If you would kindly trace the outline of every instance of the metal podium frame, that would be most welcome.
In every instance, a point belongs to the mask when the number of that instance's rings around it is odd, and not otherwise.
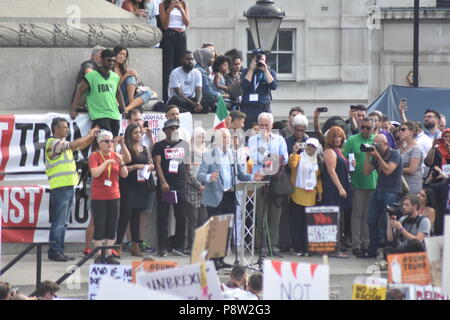
[[[241,240],[238,248],[240,261],[242,266],[248,266],[254,264],[254,243],[256,215],[256,191],[265,185],[269,184],[270,181],[256,181],[242,182],[240,181],[236,186],[237,191],[243,191],[243,195],[240,200],[241,206],[241,229],[240,227]],[[247,211],[247,205],[252,203],[253,207],[250,211]],[[246,223],[247,219],[251,220],[251,225],[247,228]],[[248,243],[246,241],[246,236],[249,236],[250,239]]]

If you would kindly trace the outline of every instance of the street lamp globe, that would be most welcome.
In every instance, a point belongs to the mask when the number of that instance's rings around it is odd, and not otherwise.
[[[244,14],[248,21],[250,29],[256,48],[260,48],[266,51],[270,51],[277,34],[283,18],[285,17],[285,12],[275,5],[273,0],[258,0],[255,5],[251,6]]]

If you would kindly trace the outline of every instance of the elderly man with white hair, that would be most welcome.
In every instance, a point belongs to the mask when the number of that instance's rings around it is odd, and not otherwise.
[[[273,124],[273,116],[269,113],[261,113],[258,118],[258,124],[260,129],[259,134],[250,138],[248,144],[250,151],[250,157],[253,162],[253,174],[262,170],[266,175],[275,176],[280,173],[283,167],[287,165],[288,159],[287,145],[282,136],[272,132]],[[269,192],[267,187],[258,190],[256,196],[256,224],[255,247],[261,247],[265,242],[261,243],[261,235],[263,228],[264,209],[267,213],[267,220],[269,233],[271,245],[278,248],[279,232],[279,225],[283,195],[279,196]]]
[[[235,214],[236,210],[236,204],[241,200],[236,197],[234,187],[237,181],[233,177],[233,169],[236,174],[235,177],[240,181],[262,180],[264,176],[260,171],[253,175],[245,173],[245,166],[239,163],[235,164],[231,146],[231,136],[228,129],[223,128],[216,131],[214,135],[215,147],[205,153],[204,157],[197,176],[198,181],[205,185],[205,189],[202,196],[202,204],[207,206],[208,214],[211,218],[211,216],[226,214]],[[230,267],[230,265],[224,263],[223,259],[215,260],[216,269]]]

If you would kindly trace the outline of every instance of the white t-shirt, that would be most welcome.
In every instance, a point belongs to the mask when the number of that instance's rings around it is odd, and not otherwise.
[[[173,88],[181,88],[184,96],[189,98],[195,96],[195,87],[202,87],[202,77],[200,72],[196,69],[191,70],[191,72],[187,73],[183,70],[183,67],[178,67],[171,72],[169,79],[169,99],[176,95],[176,94]]]

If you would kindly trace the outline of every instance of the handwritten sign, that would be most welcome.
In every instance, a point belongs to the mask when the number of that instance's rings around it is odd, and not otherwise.
[[[178,263],[177,262],[169,261],[132,261],[132,282],[136,284],[136,274],[140,273],[141,272],[148,273],[160,271],[177,267]]]
[[[264,260],[263,296],[264,300],[329,300],[329,283],[330,271],[328,265],[323,265],[271,260]]]
[[[371,278],[357,277],[354,281],[352,288],[352,300],[386,300],[387,286],[387,279]]]
[[[430,269],[430,266],[426,252],[421,252],[417,253],[409,253],[388,255],[388,283],[406,283],[420,285],[430,285],[432,281]]]
[[[131,266],[119,265],[106,265],[94,264],[90,265],[89,272],[89,285],[88,300],[96,300],[99,288],[103,279],[108,278],[119,280],[126,283],[132,283],[132,271]]]
[[[204,300],[201,278],[201,268],[200,264],[196,264],[185,267],[169,269],[162,271],[144,274],[140,273],[136,275],[136,283],[151,290],[160,291],[191,300]],[[212,261],[208,261],[206,265],[208,300],[223,300],[220,288],[220,283],[214,265]]]
[[[336,252],[337,250],[338,229],[339,209],[338,207],[330,206],[323,206],[321,207],[312,207],[306,208],[306,221],[307,227],[308,249],[309,253],[318,253],[323,254]]]

